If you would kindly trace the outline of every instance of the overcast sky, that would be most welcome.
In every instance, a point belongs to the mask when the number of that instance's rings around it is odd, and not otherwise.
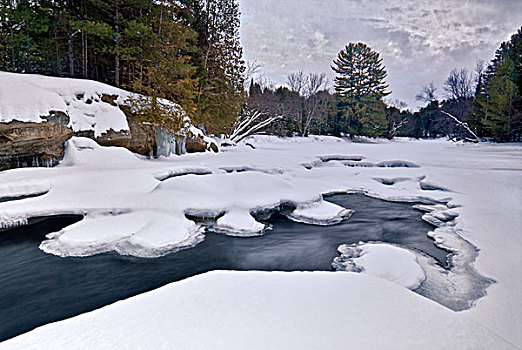
[[[242,15],[241,35],[246,60],[260,62],[264,76],[279,84],[285,84],[287,73],[299,70],[307,72],[326,72],[330,78],[334,76],[330,66],[338,51],[348,43],[362,41],[380,53],[388,73],[387,81],[392,92],[389,98],[405,101],[412,110],[419,104],[414,99],[421,85],[433,81],[438,88],[438,93],[443,94],[442,84],[452,67],[473,69],[478,58],[489,61],[502,41],[506,41],[522,24],[522,0],[489,1],[477,0],[472,1],[458,0],[410,0],[396,1],[374,0],[240,0]]]

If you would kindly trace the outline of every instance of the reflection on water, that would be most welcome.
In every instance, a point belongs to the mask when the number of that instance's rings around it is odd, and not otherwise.
[[[436,247],[426,234],[433,227],[421,220],[421,212],[413,209],[411,204],[386,202],[359,194],[330,196],[327,200],[356,211],[350,219],[338,225],[328,227],[307,225],[293,222],[278,214],[273,216],[269,221],[274,227],[264,235],[250,238],[233,237],[207,232],[205,240],[194,248],[180,251],[161,258],[147,259],[120,256],[113,253],[83,258],[61,258],[43,253],[38,248],[46,233],[55,231],[78,220],[77,217],[54,218],[30,225],[0,232],[0,340],[4,340],[44,324],[73,316],[199,273],[217,269],[236,270],[321,270],[330,271],[333,258],[337,256],[337,247],[344,243],[356,243],[360,241],[381,241],[394,243],[422,251],[434,257],[440,262],[444,262],[447,252]]]

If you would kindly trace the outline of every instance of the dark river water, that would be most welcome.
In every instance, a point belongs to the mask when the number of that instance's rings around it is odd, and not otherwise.
[[[204,240],[194,248],[173,253],[161,258],[149,259],[126,257],[111,253],[82,258],[62,258],[44,253],[37,248],[47,233],[56,231],[82,217],[69,217],[51,218],[37,223],[0,232],[0,341],[10,338],[44,324],[63,319],[96,309],[119,300],[204,272],[217,269],[234,270],[316,270],[331,271],[333,258],[338,256],[337,247],[344,243],[356,243],[360,241],[378,241],[394,243],[421,251],[436,258],[441,264],[445,263],[447,252],[436,247],[426,233],[434,228],[421,219],[421,212],[413,208],[411,204],[388,202],[367,197],[361,194],[329,196],[327,200],[356,211],[350,219],[334,226],[316,226],[296,223],[279,214],[273,215],[268,222],[274,226],[262,236],[247,238],[233,237],[207,232]]]

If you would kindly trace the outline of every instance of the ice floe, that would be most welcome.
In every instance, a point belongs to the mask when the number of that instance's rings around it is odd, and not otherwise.
[[[340,257],[336,257],[332,265],[337,270],[366,273],[372,275],[383,278],[412,290],[418,288],[425,278],[425,273],[417,261],[415,254],[406,249],[389,244],[369,243],[362,243],[353,245],[342,245],[337,249],[341,253]]]
[[[352,215],[354,211],[349,209],[344,208],[330,202],[321,200],[311,203],[299,204],[295,210],[286,215],[289,218],[294,221],[308,224],[321,225],[331,225],[339,223],[343,220],[348,218]]]

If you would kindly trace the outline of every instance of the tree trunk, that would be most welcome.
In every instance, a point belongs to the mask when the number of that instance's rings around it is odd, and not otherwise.
[[[68,54],[67,52],[69,67],[69,74],[71,77],[74,76],[74,61],[73,34],[72,29],[70,25],[70,18],[67,27],[67,40]],[[72,12],[72,6],[71,1],[73,0],[68,0],[67,3],[67,11],[70,16]]]
[[[74,60],[73,45],[71,28],[69,26],[68,31],[68,37],[67,41],[68,49],[68,54],[69,70],[69,74],[71,77],[74,76]]]
[[[57,30],[57,26],[54,26],[54,34],[55,46],[56,62],[58,74],[61,76],[62,74],[60,58],[59,52],[58,39]],[[55,15],[55,21],[58,21],[57,17]]]
[[[119,0],[116,0],[115,5],[115,33],[116,37],[115,38],[116,43],[115,50],[116,50],[115,55],[115,86],[119,87],[120,85],[120,63],[119,42],[120,39],[119,34],[120,36],[119,29]]]
[[[83,78],[87,78],[87,73],[88,69],[87,67],[88,63],[87,50],[87,34],[84,30],[82,33],[82,74]]]

